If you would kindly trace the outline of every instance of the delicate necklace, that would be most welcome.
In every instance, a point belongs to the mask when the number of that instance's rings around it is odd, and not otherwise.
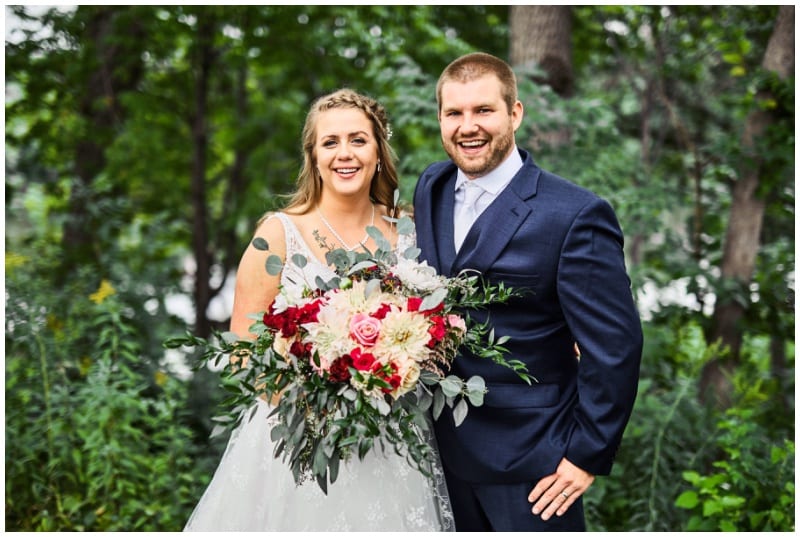
[[[363,246],[369,238],[369,233],[366,233],[364,237],[360,242],[353,246],[348,246],[347,244],[331,225],[321,212],[319,208],[317,208],[317,212],[321,220],[334,236],[347,251],[352,251],[359,246]],[[370,226],[374,226],[375,207],[372,203],[372,214],[371,219]]]

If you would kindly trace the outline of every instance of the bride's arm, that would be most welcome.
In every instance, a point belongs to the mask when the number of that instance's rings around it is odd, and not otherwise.
[[[265,265],[268,257],[275,254],[284,261],[286,248],[283,227],[278,218],[269,218],[260,224],[254,235],[267,241],[269,247],[268,251],[258,250],[250,243],[243,254],[237,270],[233,308],[230,323],[230,330],[242,338],[251,338],[255,337],[249,331],[250,326],[255,321],[247,316],[257,313],[266,311],[277,295],[279,289],[280,275],[274,276],[267,273]]]
[[[229,329],[241,338],[254,339],[255,335],[248,331],[254,321],[249,315],[266,311],[273,302],[279,291],[280,275],[273,276],[268,273],[265,266],[267,258],[271,255],[278,255],[283,262],[286,256],[285,237],[282,224],[278,218],[269,218],[259,225],[254,236],[266,240],[270,249],[266,251],[256,249],[251,241],[242,256],[237,272],[233,308]],[[233,353],[230,358],[232,364],[242,361],[241,366],[246,368],[248,356],[237,356]],[[272,397],[272,404],[276,405],[279,395]]]

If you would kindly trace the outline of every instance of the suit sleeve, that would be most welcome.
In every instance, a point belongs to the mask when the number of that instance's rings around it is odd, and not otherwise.
[[[643,341],[640,318],[633,299],[623,253],[623,236],[615,215],[609,204],[601,199],[593,199],[578,213],[565,239],[558,267],[558,292],[565,318],[581,350],[578,372],[578,404],[574,413],[575,423],[565,457],[578,466],[595,475],[608,475],[634,405],[637,389]]]

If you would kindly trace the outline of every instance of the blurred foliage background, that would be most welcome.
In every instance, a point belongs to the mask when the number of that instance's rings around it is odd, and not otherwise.
[[[598,479],[585,496],[590,531],[794,531],[794,251],[794,7],[786,6],[161,6],[6,6],[5,193],[5,528],[11,531],[180,531],[202,493],[223,451],[226,438],[208,438],[221,393],[215,371],[191,371],[192,356],[164,351],[163,341],[188,330],[203,337],[227,325],[236,265],[260,214],[277,207],[292,188],[301,163],[300,132],[308,105],[319,95],[346,85],[380,99],[390,112],[402,179],[401,196],[408,202],[419,173],[430,162],[446,158],[439,142],[433,86],[443,67],[461,53],[480,50],[508,59],[518,72],[526,117],[518,141],[544,167],[596,191],[614,205],[626,236],[626,256],[646,334],[639,397],[611,477]]]

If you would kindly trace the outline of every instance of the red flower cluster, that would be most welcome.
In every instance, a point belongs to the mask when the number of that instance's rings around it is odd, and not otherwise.
[[[299,307],[292,307],[278,314],[274,314],[274,301],[270,306],[269,310],[263,315],[263,323],[268,327],[276,331],[280,331],[281,335],[286,338],[291,338],[296,335],[299,326],[304,323],[312,322],[316,322],[320,307],[321,300],[319,299],[306,303]]]

